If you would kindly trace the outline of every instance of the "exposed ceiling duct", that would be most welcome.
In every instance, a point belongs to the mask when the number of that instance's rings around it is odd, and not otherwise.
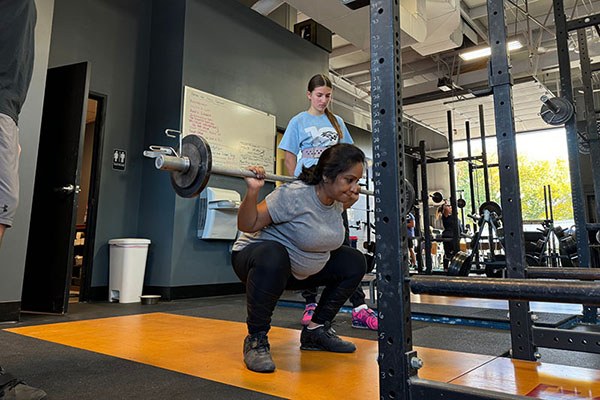
[[[460,56],[466,47],[483,48],[487,45],[488,27],[486,0],[400,0],[402,58],[403,106],[404,117],[427,127],[438,136],[445,135],[446,112],[450,106],[457,119],[457,126],[462,124],[461,116],[472,112],[481,101],[487,109],[493,106],[488,99],[469,100],[465,94],[488,85],[488,59],[463,60]],[[329,58],[329,68],[336,88],[333,105],[337,113],[355,125],[369,131],[370,85],[370,45],[369,6],[353,10],[344,6],[343,0],[283,0],[292,9],[297,10],[298,22],[311,18],[333,32],[332,44],[333,48]],[[510,53],[511,74],[515,81],[538,82],[533,88],[515,87],[513,98],[517,131],[538,129],[539,96],[547,89],[560,96],[555,31],[552,15],[552,0],[529,0],[524,7],[512,0],[506,0],[505,4],[507,31],[511,33],[507,40],[520,41],[522,48]],[[564,0],[564,8],[570,19],[598,13],[600,9],[600,0]],[[569,40],[569,53],[573,85],[576,89],[581,86],[577,40],[574,33]],[[600,62],[600,30],[588,28],[588,50],[592,64]],[[439,78],[448,78],[458,89],[443,93],[438,82]],[[251,3],[264,8],[265,16],[279,0],[259,0]],[[594,88],[598,87],[600,80],[597,75],[592,77]],[[486,116],[486,126],[494,120],[491,114]],[[423,110],[432,113],[431,117],[419,114]],[[488,126],[488,132],[493,133],[493,126]],[[434,118],[442,120],[439,124]]]
[[[403,47],[411,46],[422,55],[427,55],[459,47],[462,43],[462,30],[460,0],[400,0],[400,25],[402,34],[401,41]],[[346,40],[357,48],[369,53],[370,49],[369,22],[369,7],[364,7],[354,11],[345,7],[341,1],[323,1],[285,0],[288,4]]]
[[[426,18],[427,34],[426,39],[410,46],[422,56],[434,54],[456,48],[462,45],[463,39],[463,28],[461,14],[460,0],[426,0]]]

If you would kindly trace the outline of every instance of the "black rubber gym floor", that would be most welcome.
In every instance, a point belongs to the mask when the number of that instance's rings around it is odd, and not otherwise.
[[[42,388],[49,393],[49,399],[268,399],[275,397],[163,369],[11,333],[1,330],[0,335],[0,364],[12,374],[24,379],[31,385]],[[117,316],[160,312],[241,322],[245,321],[245,303],[243,295],[166,302],[150,306],[111,303],[71,304],[67,316],[57,316],[24,314],[21,322],[14,324],[0,324],[1,329],[25,326]],[[505,330],[413,321],[413,342],[415,346],[435,348],[496,356],[505,355],[510,347],[510,332]],[[600,369],[600,357],[590,354],[541,349],[543,362]],[[302,309],[300,304],[296,307],[277,307],[273,320],[273,326],[298,329]],[[352,329],[350,313],[342,312],[336,318],[335,327],[339,335],[376,340],[376,332]],[[241,343],[222,343],[228,347],[239,347],[241,360]]]

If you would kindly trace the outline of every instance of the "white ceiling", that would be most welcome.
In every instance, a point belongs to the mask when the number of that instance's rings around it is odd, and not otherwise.
[[[465,48],[484,45],[487,40],[487,0],[426,0],[427,11],[451,3],[459,10],[462,34],[460,46],[424,56],[410,47],[415,42],[410,38],[404,41],[402,56],[404,112],[408,118],[446,135],[446,110],[453,109],[454,123],[460,137],[466,119],[470,120],[472,133],[479,134],[478,121],[478,104],[484,104],[487,135],[494,134],[493,102],[491,97],[469,99],[448,94],[445,99],[427,100],[441,94],[436,85],[438,78],[449,75],[457,85],[465,89],[487,87],[487,59],[464,62],[458,55]],[[283,5],[296,14],[296,22],[311,18],[334,32],[329,67],[337,88],[334,95],[336,112],[342,109],[353,109],[360,115],[354,124],[370,131],[370,86],[369,25],[368,6],[354,11],[342,5],[342,0],[239,0],[266,15]],[[524,45],[523,49],[511,53],[512,76],[517,80],[529,80],[514,86],[513,91],[516,130],[520,132],[548,128],[538,115],[541,105],[539,98],[549,90],[557,92],[558,73],[552,4],[552,0],[504,0],[509,39],[519,39]],[[600,13],[600,0],[564,0],[564,8],[569,19]],[[576,35],[573,31],[570,52],[574,88],[580,86]],[[589,52],[593,62],[600,62],[600,41],[598,31],[588,28]],[[401,4],[413,4],[421,0],[401,0]],[[593,77],[595,85],[600,86],[600,79],[597,75]],[[529,17],[522,12],[527,8]]]
[[[451,110],[453,129],[456,129],[455,140],[465,139],[465,121],[469,121],[471,137],[480,137],[479,105],[483,105],[486,136],[495,135],[495,122],[493,98],[490,94],[484,97],[475,97],[471,94],[460,98],[446,98],[403,106],[403,111],[415,121],[435,131],[447,134],[448,130],[447,117],[447,112]],[[515,128],[517,132],[540,130],[550,128],[539,116],[541,105],[539,100],[542,95],[552,97],[551,93],[540,83],[532,79],[527,82],[519,83],[513,86],[513,100],[514,104]]]

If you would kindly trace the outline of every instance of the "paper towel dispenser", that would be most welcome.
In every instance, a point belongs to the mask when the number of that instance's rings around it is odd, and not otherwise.
[[[217,188],[207,187],[200,193],[199,204],[199,212],[197,236],[202,239],[210,239],[235,240],[238,234],[237,223],[237,212],[241,202],[241,198],[239,193],[233,190]]]

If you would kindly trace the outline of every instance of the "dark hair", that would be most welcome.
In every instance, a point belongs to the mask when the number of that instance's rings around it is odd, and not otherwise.
[[[348,170],[358,163],[365,164],[365,155],[363,151],[354,145],[346,143],[339,143],[328,148],[322,153],[317,164],[309,168],[303,167],[298,179],[310,185],[316,185],[323,181],[324,177],[332,181],[336,179],[338,175]]]
[[[315,75],[309,80],[307,90],[312,93],[317,87],[321,87],[325,86],[329,88],[333,89],[332,83],[330,79],[326,76],[322,74]],[[338,134],[339,138],[343,138],[343,131],[336,118],[334,114],[326,107],[325,112],[328,119]]]

